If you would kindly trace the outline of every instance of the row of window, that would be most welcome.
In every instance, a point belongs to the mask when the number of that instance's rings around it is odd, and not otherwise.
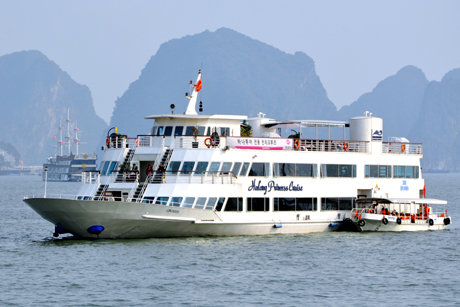
[[[152,135],[161,136],[183,136],[181,135],[191,136],[195,134],[193,132],[196,127],[199,136],[209,136],[214,132],[221,136],[230,136],[230,127],[216,127],[194,126],[154,126],[152,129]]]
[[[242,197],[228,197],[230,198],[219,197],[221,198],[213,197],[208,198],[204,197],[145,197],[143,203],[153,203],[161,205],[197,209],[236,212],[241,212],[245,210],[248,212],[268,212],[272,210],[273,212],[284,211],[318,211],[318,198],[273,198],[273,209],[270,209],[270,198],[247,198],[245,205]],[[321,211],[352,210],[354,204],[355,198],[321,198]]]
[[[167,174],[194,175],[203,175],[205,171],[221,174],[226,174],[231,172],[237,176],[259,176],[264,177],[269,176],[271,172],[269,163],[256,162],[252,163],[246,162],[213,162],[201,161],[197,162],[193,161],[173,161],[169,163]],[[317,164],[299,163],[273,163],[273,177],[317,177]],[[356,165],[344,164],[320,164],[320,177],[333,177],[356,178]],[[391,165],[365,165],[365,178],[392,178],[392,169]],[[394,174],[393,178],[419,178],[419,166],[393,166]]]
[[[115,167],[117,163],[117,161],[102,161],[100,165],[100,171],[101,176],[107,175],[107,176],[111,175],[111,174]]]

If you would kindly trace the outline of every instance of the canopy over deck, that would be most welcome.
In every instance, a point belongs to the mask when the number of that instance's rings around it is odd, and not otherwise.
[[[300,128],[317,127],[349,127],[349,122],[343,121],[338,121],[316,120],[290,120],[288,121],[278,121],[272,122],[265,124],[265,128],[276,128],[274,129],[281,128],[283,129],[288,128],[295,128],[302,127]]]
[[[448,201],[435,199],[425,198],[375,198],[359,198],[355,201],[358,203],[367,203],[388,204],[390,203],[407,204],[413,203],[418,204],[427,204],[444,205],[448,203],[446,202]]]

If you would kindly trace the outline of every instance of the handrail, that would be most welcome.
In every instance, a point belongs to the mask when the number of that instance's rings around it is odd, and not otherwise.
[[[150,174],[149,174],[144,182],[144,183],[138,196],[136,199],[136,202],[139,203],[141,202],[142,198],[143,195],[149,183],[149,181],[154,177]]]
[[[423,144],[421,143],[416,143],[394,142],[382,142],[382,153],[397,154],[415,154],[419,155],[423,154]]]

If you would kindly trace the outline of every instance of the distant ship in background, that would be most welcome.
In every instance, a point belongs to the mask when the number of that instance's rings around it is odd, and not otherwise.
[[[60,137],[57,143],[55,156],[48,158],[46,163],[43,166],[42,176],[43,180],[47,179],[49,181],[62,181],[66,182],[71,181],[81,181],[82,175],[82,171],[94,171],[97,167],[97,154],[93,154],[79,153],[79,147],[82,143],[78,135],[79,131],[76,123],[73,128],[75,137],[71,136],[71,121],[68,109],[67,111],[67,120],[66,118],[67,126],[65,140],[63,138],[64,126],[63,128],[62,121],[59,128]],[[71,151],[75,147],[75,154]],[[67,150],[67,154],[63,153]]]

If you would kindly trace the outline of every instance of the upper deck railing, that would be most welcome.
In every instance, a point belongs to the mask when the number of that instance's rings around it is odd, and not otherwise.
[[[326,152],[333,152],[366,153],[370,152],[370,142],[366,141],[340,140],[302,139],[268,138],[250,137],[229,137],[221,136],[217,137],[203,136],[170,136],[174,138],[170,144],[172,148],[199,149],[226,149],[230,148],[243,149],[268,149],[305,151]],[[122,136],[113,136],[109,138],[109,143],[111,148],[157,147],[161,148],[165,146],[165,136],[140,135],[136,138],[130,138]],[[421,152],[421,144],[407,144],[407,153],[417,153]],[[400,145],[391,145],[389,149],[383,150],[383,152],[396,152],[397,147],[401,150]]]
[[[414,154],[419,155],[423,154],[423,147],[422,143],[410,143],[390,142],[383,142],[382,145],[382,153],[399,154]]]

